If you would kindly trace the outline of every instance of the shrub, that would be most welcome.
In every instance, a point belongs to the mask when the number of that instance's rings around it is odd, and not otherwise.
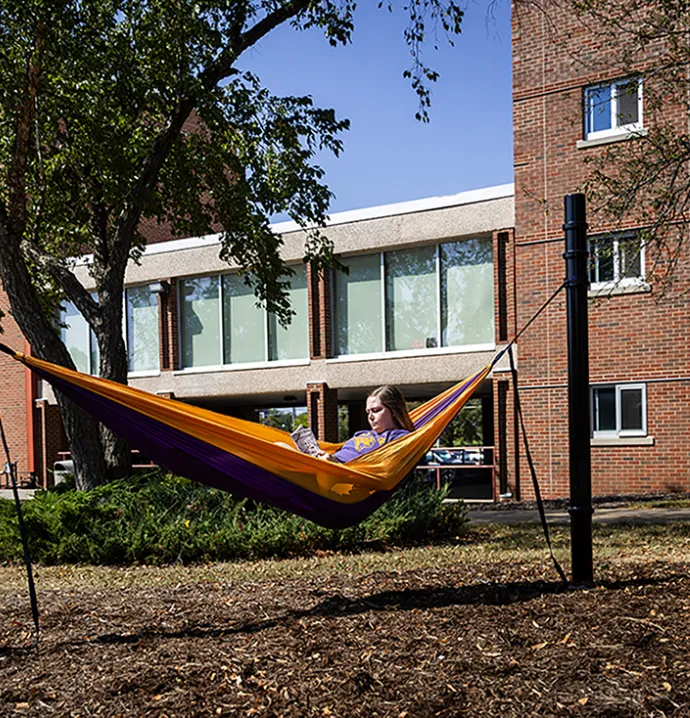
[[[87,492],[65,489],[37,492],[34,499],[23,503],[23,513],[33,560],[46,564],[75,563],[111,564],[195,562],[313,555],[318,550],[360,551],[373,545],[407,545],[444,541],[462,532],[466,524],[466,508],[461,504],[443,504],[443,494],[431,489],[424,481],[411,481],[374,514],[357,526],[341,530],[327,529],[294,515],[168,474],[155,472],[114,482]],[[0,500],[0,556],[11,561],[21,560],[22,551],[16,514],[12,501]]]

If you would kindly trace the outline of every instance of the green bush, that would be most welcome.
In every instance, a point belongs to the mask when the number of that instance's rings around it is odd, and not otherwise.
[[[88,492],[79,492],[73,489],[37,492],[34,499],[22,505],[33,560],[46,564],[83,563],[116,565],[137,563],[156,564],[314,555],[318,551],[341,551],[354,552],[380,545],[408,545],[443,541],[458,535],[466,526],[466,508],[461,504],[443,504],[443,495],[422,481],[411,481],[370,517],[357,526],[341,530],[327,529],[294,515],[171,475],[157,472],[111,483]],[[11,561],[21,560],[22,550],[17,518],[13,502],[0,499],[0,558]]]

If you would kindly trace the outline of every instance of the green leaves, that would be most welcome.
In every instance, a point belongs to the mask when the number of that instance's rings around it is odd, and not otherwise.
[[[289,23],[297,30],[319,28],[332,46],[351,42],[356,4],[353,0],[46,0],[6,0],[0,10],[0,167],[7,168],[19,161],[26,163],[24,185],[15,194],[23,206],[11,209],[33,250],[62,258],[93,252],[93,271],[101,296],[116,296],[123,283],[125,260],[143,244],[137,229],[142,219],[168,222],[179,237],[224,230],[222,256],[245,272],[260,299],[285,322],[291,317],[285,294],[286,269],[280,256],[281,241],[271,231],[270,218],[282,213],[308,229],[303,259],[319,269],[336,265],[330,243],[318,229],[324,226],[332,196],[314,157],[324,149],[339,156],[349,122],[328,109],[315,107],[311,97],[277,97],[256,77],[240,70],[242,54],[278,26]],[[420,57],[427,36],[459,34],[462,12],[453,0],[414,0],[405,7],[410,21],[403,34],[413,61],[406,74],[420,100],[419,119],[428,121],[429,85],[439,77]],[[28,97],[33,111],[29,142],[17,143],[18,113]],[[54,272],[52,278],[73,301],[75,288]],[[37,80],[35,97],[29,93],[27,66],[32,66]],[[8,183],[2,182],[0,202],[8,203]]]

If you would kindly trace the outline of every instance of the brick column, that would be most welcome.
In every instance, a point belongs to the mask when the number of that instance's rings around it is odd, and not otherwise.
[[[329,388],[325,382],[315,382],[307,384],[306,390],[309,424],[317,439],[332,442],[338,441],[338,415],[337,390]]]
[[[47,488],[53,485],[52,469],[54,464],[58,459],[58,452],[67,450],[67,442],[60,415],[58,406],[49,404],[45,399],[36,400],[38,434],[36,444],[36,457],[35,470],[40,484]]]
[[[497,343],[504,343],[512,339],[516,334],[515,289],[515,233],[513,229],[493,232],[494,278],[494,304],[494,314],[496,318],[495,337]]]
[[[522,498],[519,461],[520,449],[517,417],[515,413],[514,394],[509,374],[503,378],[494,377],[493,387],[494,397],[494,456],[495,476],[494,495],[497,499],[501,493],[512,493],[512,499],[518,501]]]
[[[169,286],[168,292],[159,294],[159,331],[160,365],[161,371],[171,371],[179,368],[179,328],[177,292],[178,282],[173,278],[166,280]]]
[[[310,359],[321,359],[333,356],[331,318],[331,272],[327,270],[319,273],[313,269],[312,265],[308,265],[307,269],[309,296],[308,307],[309,313]]]

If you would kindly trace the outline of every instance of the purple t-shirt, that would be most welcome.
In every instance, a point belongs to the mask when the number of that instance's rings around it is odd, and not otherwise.
[[[343,445],[333,456],[340,462],[348,462],[380,447],[387,443],[410,433],[407,429],[394,429],[378,434],[372,430],[365,430],[357,432],[347,441]]]

